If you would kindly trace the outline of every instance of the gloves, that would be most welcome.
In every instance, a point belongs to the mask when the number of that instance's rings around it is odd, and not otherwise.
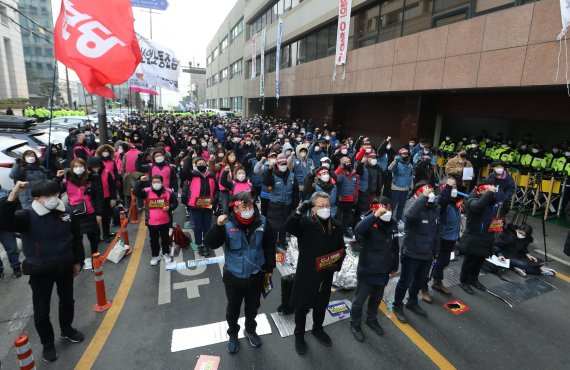
[[[296,211],[297,213],[302,215],[306,213],[312,208],[312,203],[308,200],[305,201],[299,204]]]

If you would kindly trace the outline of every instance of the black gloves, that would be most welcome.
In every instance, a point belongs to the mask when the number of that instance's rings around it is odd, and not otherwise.
[[[311,202],[308,200],[305,201],[299,204],[296,211],[297,213],[302,215],[307,213],[312,207],[313,206]]]

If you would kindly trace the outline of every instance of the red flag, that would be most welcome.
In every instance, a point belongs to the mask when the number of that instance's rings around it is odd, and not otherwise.
[[[134,30],[134,20],[130,0],[62,0],[61,9],[54,30],[54,42],[56,59],[75,71],[83,84],[89,92],[108,98],[115,98],[114,92],[104,84],[120,84],[129,79],[142,59],[139,45]]]

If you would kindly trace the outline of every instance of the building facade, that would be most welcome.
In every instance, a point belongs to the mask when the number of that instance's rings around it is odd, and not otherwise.
[[[187,67],[183,67],[182,70],[183,73],[188,73],[190,78],[189,84],[190,88],[188,92],[189,96],[189,103],[192,103],[193,109],[201,109],[207,107],[206,102],[206,96],[207,92],[206,87],[207,85],[206,68],[200,68],[200,62],[194,67],[192,63]]]
[[[334,79],[338,0],[283,0],[275,1],[247,0],[244,11],[244,109],[246,117],[260,112],[290,118],[310,118],[318,124],[327,123],[354,136],[362,133],[378,137],[393,136],[398,143],[413,137],[434,137],[436,142],[441,133],[452,135],[477,135],[484,129],[491,134],[501,132],[508,136],[522,136],[540,125],[539,139],[546,141],[555,140],[560,123],[566,122],[570,112],[569,98],[566,93],[566,65],[563,51],[556,80],[560,44],[555,40],[561,29],[560,4],[558,0],[544,0],[533,2],[522,0],[353,0],[346,67],[337,66]],[[252,38],[266,28],[265,69],[261,71],[258,45],[256,60],[257,74],[251,79]],[[275,52],[277,37],[277,20],[280,16],[283,20],[279,105],[275,98]],[[265,98],[260,97],[260,72],[265,74]]]
[[[26,75],[20,28],[17,24],[18,22],[18,15],[14,8],[17,8],[17,1],[13,0],[3,0],[4,4],[0,4],[0,100],[19,98],[28,99],[28,89],[26,81]]]
[[[52,86],[55,63],[55,59],[52,33],[54,28],[51,4],[51,0],[19,0],[18,5],[18,9],[34,21],[34,23],[24,16],[20,14],[19,21],[21,25],[22,39],[28,88],[30,99],[30,104],[38,106],[48,106]],[[58,79],[56,68],[56,82]],[[57,97],[61,94],[56,93]]]
[[[207,47],[206,84],[206,104],[208,108],[231,110],[238,112],[243,112],[244,72],[244,53],[245,27],[244,18],[245,0],[238,0],[237,2],[223,22],[218,31]]]

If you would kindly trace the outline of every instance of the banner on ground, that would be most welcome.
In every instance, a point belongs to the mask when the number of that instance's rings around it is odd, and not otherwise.
[[[135,74],[138,73],[143,74],[146,81],[151,87],[157,86],[178,92],[178,78],[180,71],[180,62],[171,50],[153,41],[138,35],[142,59],[136,70]]]
[[[276,97],[277,101],[278,101],[280,94],[280,72],[281,52],[282,34],[283,26],[283,22],[282,18],[279,18],[277,30],[277,34],[276,57],[276,64],[275,68],[276,74]]]
[[[141,54],[134,28],[134,20],[130,0],[112,0],[80,1],[62,0],[60,12],[54,28],[54,46],[56,59],[68,67],[75,71],[88,92],[108,98],[115,98],[113,91],[106,84],[118,85],[128,80],[141,60]]]
[[[251,80],[254,80],[256,76],[256,42],[257,34],[255,34],[252,38],[252,51],[251,76]]]
[[[264,53],[265,53],[266,31],[266,27],[262,30],[261,37],[260,58],[261,58],[260,69],[260,97],[264,97],[265,90],[264,81],[265,61],[265,57]]]

